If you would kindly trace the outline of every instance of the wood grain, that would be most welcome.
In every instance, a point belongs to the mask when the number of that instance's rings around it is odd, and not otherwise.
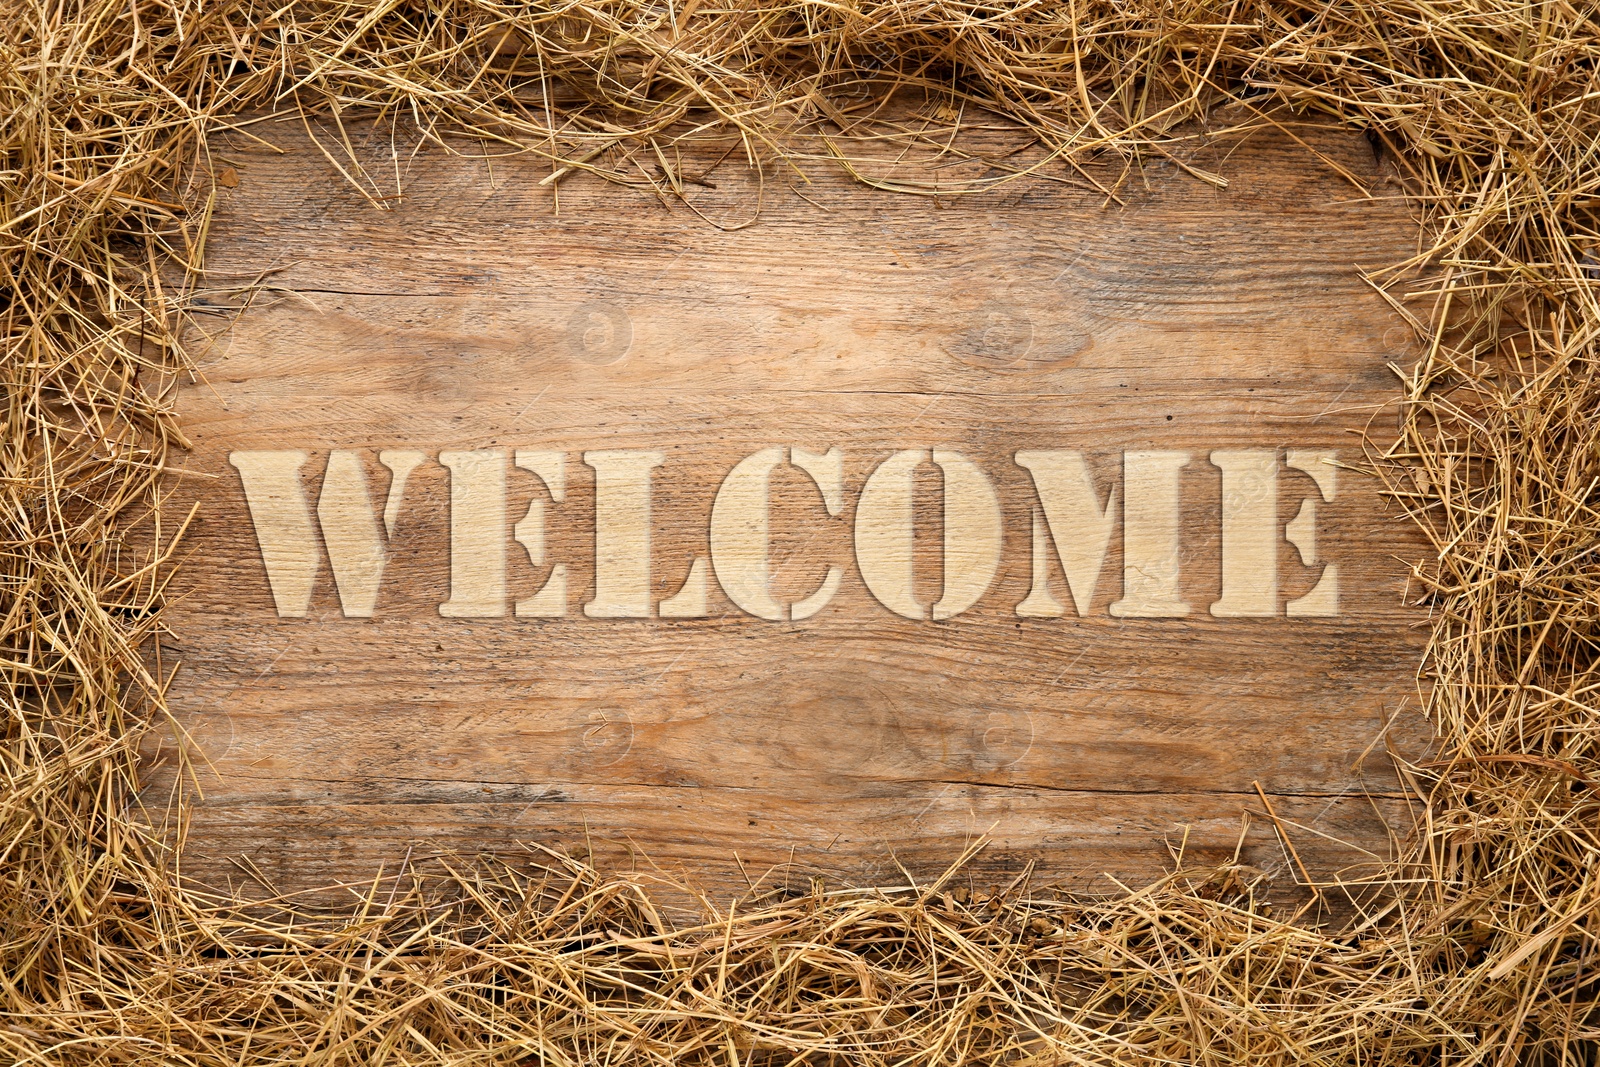
[[[254,128],[287,151],[219,145],[241,180],[221,204],[209,241],[217,334],[178,403],[195,447],[174,494],[202,504],[163,656],[183,661],[171,699],[210,763],[189,841],[188,872],[221,879],[241,853],[284,889],[362,878],[411,849],[477,849],[530,840],[683,872],[719,890],[738,891],[747,872],[793,862],[784,876],[867,882],[935,872],[976,835],[994,839],[977,870],[998,877],[1026,862],[1086,886],[1156,875],[1186,833],[1191,857],[1233,856],[1245,809],[1257,810],[1243,855],[1268,870],[1287,864],[1253,790],[1258,781],[1299,832],[1300,854],[1322,874],[1384,854],[1404,812],[1381,737],[1415,749],[1427,735],[1414,710],[1422,615],[1401,605],[1405,566],[1422,545],[1363,474],[1360,429],[1392,423],[1393,363],[1408,358],[1409,333],[1357,273],[1405,257],[1416,233],[1398,198],[1366,199],[1287,136],[1199,148],[1194,162],[1229,174],[1226,191],[1156,166],[1115,206],[1091,191],[1044,180],[942,201],[865,190],[816,167],[798,191],[727,168],[681,203],[572,177],[554,198],[533,162],[465,160],[426,150],[408,158],[404,200],[378,211],[351,190],[300,132]],[[843,509],[830,516],[816,483],[790,465],[771,480],[771,592],[783,603],[806,597],[835,566],[842,580],[827,608],[802,621],[754,619],[710,580],[705,618],[594,618],[596,473],[581,457],[596,450],[660,451],[650,493],[650,602],[671,598],[708,545],[708,521],[720,485],[739,460],[771,446],[843,453]],[[1101,496],[1120,486],[1128,452],[1188,452],[1180,482],[1182,618],[1118,618],[1108,608],[1124,591],[1121,509],[1086,615],[1019,617],[1032,583],[1035,485],[1015,455],[1028,449],[1081,452]],[[864,584],[854,523],[862,485],[897,450],[956,449],[994,484],[1004,532],[996,577],[971,609],[939,622],[896,616]],[[346,618],[323,559],[306,618],[278,617],[232,452],[304,450],[304,493],[314,509],[330,452],[352,452],[381,508],[386,448],[425,455],[404,490],[372,618]],[[529,597],[564,566],[565,616],[450,618],[450,478],[441,451],[562,452],[564,498],[507,461],[507,527],[542,501],[545,549],[539,567],[509,539],[505,579],[511,601]],[[1257,548],[1277,555],[1273,617],[1213,617],[1222,588],[1223,476],[1213,451],[1336,452],[1339,493],[1325,502],[1307,472],[1277,464],[1277,521]],[[943,582],[941,470],[926,462],[915,471],[914,600],[937,601]],[[1361,140],[1316,130],[1300,135],[1380,191],[1393,189]],[[1338,614],[1291,619],[1282,606],[1314,588],[1326,560],[1338,566]],[[1315,496],[1317,563],[1308,567],[1282,531]],[[171,752],[151,752],[151,797],[171,788]],[[1071,605],[1059,559],[1047,556],[1055,599]],[[730,233],[702,221],[748,219],[760,195],[759,221]],[[240,285],[269,273],[240,314]]]

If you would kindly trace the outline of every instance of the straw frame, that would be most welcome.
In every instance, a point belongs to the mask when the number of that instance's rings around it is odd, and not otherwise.
[[[1019,4],[1012,6],[793,3],[504,5],[478,0],[370,5],[80,1],[29,4],[0,23],[0,82],[7,100],[0,214],[5,270],[4,596],[5,788],[0,804],[0,1047],[17,1062],[412,1063],[1591,1062],[1596,1054],[1600,845],[1600,565],[1600,384],[1595,376],[1600,43],[1594,14],[1566,4]],[[184,885],[171,834],[136,804],[140,742],[161,726],[171,665],[152,652],[186,517],[163,509],[165,474],[185,443],[170,386],[187,368],[182,332],[203,273],[208,204],[226,169],[210,166],[205,135],[253,108],[305,109],[331,118],[401,113],[427,136],[472,135],[616,179],[614,163],[701,122],[736,130],[752,157],[778,158],[798,124],[829,116],[842,85],[947,92],[1031,127],[1062,161],[1108,153],[1136,167],[1222,103],[1315,112],[1361,129],[1404,169],[1424,237],[1417,259],[1375,279],[1425,297],[1424,358],[1397,373],[1403,434],[1374,466],[1435,546],[1414,575],[1433,622],[1424,672],[1440,758],[1400,768],[1420,797],[1418,834],[1388,876],[1384,901],[1351,929],[1324,930],[1263,911],[1248,870],[1185,870],[1114,900],[1080,901],[1019,884],[978,899],[945,883],[750,901],[683,926],[666,922],[647,885],[550,854],[411,867],[334,916],[285,901],[251,905]]]

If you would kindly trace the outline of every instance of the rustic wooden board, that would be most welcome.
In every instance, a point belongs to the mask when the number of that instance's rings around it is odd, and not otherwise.
[[[575,176],[561,184],[559,210],[536,162],[405,154],[405,198],[373,210],[294,126],[256,127],[283,155],[242,139],[217,149],[238,174],[208,238],[218,307],[242,302],[225,288],[273,273],[205,354],[178,404],[195,447],[174,493],[202,504],[163,655],[181,659],[172,702],[211,763],[190,835],[189,873],[224,878],[241,854],[281,888],[363,879],[407,853],[539,842],[679,872],[726,889],[778,862],[837,880],[875,881],[935,872],[975,836],[992,837],[979,877],[1038,861],[1047,875],[1089,886],[1156,875],[1185,835],[1191,857],[1233,856],[1246,809],[1257,812],[1243,855],[1268,870],[1288,864],[1254,793],[1259,782],[1321,875],[1383,854],[1404,813],[1379,735],[1415,748],[1419,612],[1401,607],[1405,560],[1422,552],[1417,538],[1361,473],[1361,427],[1393,425],[1391,362],[1407,358],[1408,332],[1356,272],[1409,254],[1415,226],[1363,140],[1307,131],[1318,151],[1388,195],[1368,200],[1290,137],[1202,147],[1193,161],[1232,179],[1221,191],[1165,166],[1146,171],[1118,207],[1081,188],[1039,179],[939,202],[866,189],[812,166],[809,184],[768,176],[758,223],[729,233],[707,224],[752,216],[757,183],[730,164],[680,202]],[[152,797],[170,788],[171,759],[153,753]],[[389,167],[387,140],[361,150]],[[398,494],[390,472],[415,464]]]

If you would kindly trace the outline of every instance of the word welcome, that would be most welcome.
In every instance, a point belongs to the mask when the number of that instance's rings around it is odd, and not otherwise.
[[[844,454],[775,446],[759,450],[736,463],[719,484],[709,518],[709,557],[695,556],[677,593],[653,604],[650,543],[651,473],[665,462],[659,451],[602,450],[582,452],[582,462],[594,471],[594,596],[581,609],[590,618],[705,618],[711,574],[737,608],[765,620],[804,620],[823,610],[839,591],[844,572],[833,564],[813,593],[791,603],[778,600],[770,586],[771,475],[785,462],[812,479],[830,516],[840,517],[845,501]],[[1121,511],[1123,567],[1121,596],[1108,605],[1111,616],[1134,618],[1184,617],[1193,610],[1180,594],[1180,472],[1194,460],[1186,451],[1125,451],[1121,483],[1101,498],[1082,452],[1023,449],[1013,461],[1030,473],[1037,500],[1032,519],[1031,591],[1014,609],[1017,617],[1060,617],[1069,610],[1050,587],[1051,552],[1060,563],[1072,611],[1087,615]],[[973,607],[988,590],[999,570],[1004,533],[1000,501],[990,477],[960,451],[907,448],[889,455],[866,479],[856,500],[852,540],[858,573],[881,606],[908,619],[948,620]],[[320,562],[318,527],[346,617],[372,617],[387,557],[386,543],[357,452],[331,451],[313,518],[301,477],[308,452],[234,451],[228,461],[238,471],[277,611],[282,618],[306,616]],[[510,464],[535,475],[554,504],[565,500],[566,453],[536,450],[440,451],[436,460],[449,471],[450,597],[437,608],[445,618],[560,617],[569,614],[566,564],[554,562],[541,590],[511,604],[507,581],[507,480]],[[1206,609],[1214,617],[1270,617],[1278,614],[1279,451],[1259,449],[1211,451],[1206,459],[1221,471],[1221,596]],[[1338,610],[1338,566],[1317,556],[1317,503],[1336,499],[1335,453],[1290,449],[1281,462],[1310,476],[1317,490],[1281,530],[1306,566],[1323,565],[1312,591],[1286,605],[1288,617],[1333,616]],[[913,596],[913,471],[929,459],[943,472],[943,590],[930,608]],[[392,536],[409,478],[428,458],[418,451],[384,450],[378,459],[393,475],[380,517],[386,535]],[[546,566],[544,500],[536,497],[511,531],[536,569]]]

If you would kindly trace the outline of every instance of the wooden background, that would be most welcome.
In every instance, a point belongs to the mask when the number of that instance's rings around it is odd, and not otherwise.
[[[1290,870],[1253,787],[1259,781],[1319,876],[1382,856],[1406,815],[1379,734],[1414,752],[1426,737],[1415,697],[1423,613],[1400,606],[1405,569],[1421,542],[1367,478],[1342,470],[1338,500],[1319,509],[1319,547],[1340,566],[1342,612],[1333,619],[1211,619],[1204,610],[1218,595],[1219,473],[1204,461],[1212,448],[1331,448],[1359,467],[1362,428],[1394,426],[1392,362],[1411,357],[1409,332],[1356,273],[1410,255],[1417,236],[1396,187],[1360,137],[1298,131],[1375,193],[1371,199],[1281,133],[1197,148],[1190,162],[1231,179],[1218,190],[1162,163],[1136,174],[1118,207],[1084,186],[1030,179],[967,198],[928,199],[864,189],[822,164],[756,179],[730,161],[677,198],[578,176],[540,187],[549,164],[392,149],[386,135],[360,140],[357,151],[383,196],[403,172],[405,195],[378,211],[348,186],[297,123],[251,126],[282,153],[239,135],[218,140],[216,166],[233,168],[211,232],[200,380],[182,388],[178,404],[195,447],[173,492],[202,503],[161,657],[181,661],[171,701],[210,763],[191,829],[187,873],[238,881],[240,856],[280,890],[365,879],[404,856],[539,841],[620,865],[658,865],[724,891],[783,863],[778,879],[880,882],[934,873],[979,835],[993,840],[971,877],[999,880],[1035,861],[1045,875],[1091,890],[1158,875],[1178,841],[1200,862],[1232,857],[1246,821],[1244,859],[1274,872]],[[373,619],[343,619],[324,560],[308,619],[276,617],[230,450],[305,448],[312,505],[328,449],[361,449],[377,500],[388,483],[377,449],[520,448],[567,452],[567,500],[547,507],[548,559],[567,565],[570,615],[561,619],[441,619],[448,588],[446,471],[427,463],[414,474]],[[772,554],[783,596],[809,593],[830,562],[846,569],[834,604],[806,622],[763,622],[738,613],[712,581],[709,619],[585,619],[593,576],[591,448],[658,449],[652,536],[658,599],[676,591],[693,556],[704,555],[711,496],[734,461],[773,443],[846,452],[846,508],[832,520],[793,470],[776,479]],[[1019,619],[1013,610],[1028,592],[1030,480],[1010,459],[1022,448],[1082,449],[1106,490],[1126,449],[1186,449],[1184,590],[1197,612],[1186,619],[1116,619],[1105,611],[1122,586],[1116,536],[1088,618]],[[871,600],[850,556],[850,517],[864,477],[896,448],[959,448],[999,485],[1007,524],[1001,575],[974,609],[946,623],[903,620]],[[938,596],[938,479],[919,479],[918,590]],[[1319,574],[1280,543],[1282,598],[1303,595]],[[512,598],[530,596],[545,576],[512,551]],[[172,788],[170,749],[151,752],[150,803]],[[1312,482],[1283,472],[1279,518],[1291,519]],[[536,492],[526,475],[510,484],[513,522]]]

